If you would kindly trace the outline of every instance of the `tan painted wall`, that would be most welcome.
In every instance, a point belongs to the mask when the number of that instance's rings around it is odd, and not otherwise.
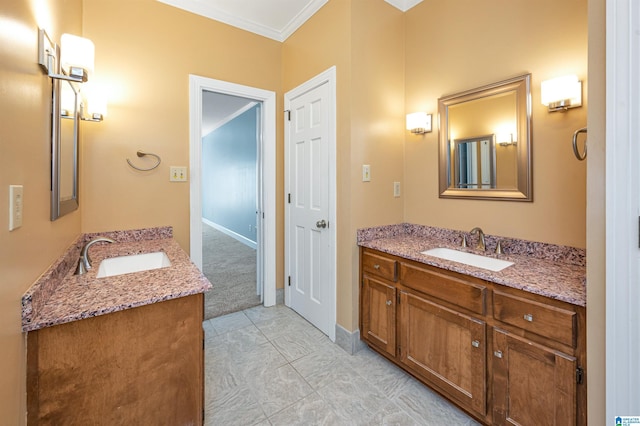
[[[438,97],[477,87],[528,72],[532,72],[533,154],[533,203],[438,199],[438,161],[437,130],[421,138],[407,136],[405,151],[405,221],[464,230],[480,225],[486,233],[579,247],[586,247],[586,163],[575,160],[571,146],[572,132],[586,124],[587,101],[584,107],[565,113],[549,114],[540,103],[540,81],[572,73],[584,81],[583,96],[588,96],[587,61],[587,0],[560,1],[540,0],[534,4],[518,2],[461,0],[440,0],[421,3],[406,13],[406,111],[410,112],[424,110],[436,114]]]
[[[410,133],[405,130],[404,95],[404,14],[384,1],[352,0],[352,92],[350,180],[350,229],[346,239],[342,242],[351,254],[351,276],[348,282],[352,290],[351,323],[338,321],[352,330],[358,329],[358,249],[354,242],[357,228],[398,223],[403,221],[405,177],[404,172],[404,135]],[[362,182],[362,164],[371,165],[371,182]],[[401,198],[393,198],[393,181],[401,182]],[[342,286],[348,281],[338,281]]]
[[[82,9],[80,0],[60,2],[56,0],[4,2],[0,7],[0,201],[0,309],[0,424],[20,425],[26,422],[26,349],[21,327],[21,296],[60,254],[80,234],[80,212],[76,211],[53,222],[49,221],[50,179],[50,108],[51,84],[49,78],[41,72],[37,60],[37,28],[44,27],[53,40],[59,41],[63,32],[80,34],[82,30]],[[24,208],[23,227],[8,232],[8,210],[9,188],[11,184],[24,185]]]
[[[81,192],[83,206],[82,231],[89,232],[167,225],[174,226],[174,236],[185,250],[189,251],[189,183],[169,183],[169,166],[189,166],[189,73],[278,92],[277,122],[281,124],[281,43],[168,6],[154,0],[84,0],[84,35],[92,40],[96,47],[96,81],[109,88],[108,113],[106,121],[88,126],[82,158],[83,167]],[[134,154],[140,149],[161,155],[162,163],[156,170],[149,172],[133,171],[126,162],[126,157],[138,164],[145,164]],[[278,179],[278,207],[282,205],[282,175]],[[279,126],[277,144],[281,152],[281,130]],[[278,266],[278,282],[282,283],[282,266]],[[282,208],[278,209],[278,219],[282,222]],[[279,253],[283,249],[280,236]]]
[[[367,226],[395,223],[402,221],[402,200],[393,198],[393,181],[402,181],[404,123],[403,38],[403,14],[381,0],[331,0],[313,17],[283,44],[283,90],[287,92],[334,65],[337,72],[337,323],[351,331],[357,329],[358,301],[358,254],[355,239],[356,229]],[[372,181],[367,183],[361,182],[361,168],[363,164],[371,165]]]

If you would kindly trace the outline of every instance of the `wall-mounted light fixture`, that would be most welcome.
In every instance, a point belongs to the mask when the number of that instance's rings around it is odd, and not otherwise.
[[[432,131],[432,115],[424,112],[414,112],[416,113],[407,114],[406,119],[406,129],[410,131],[415,134],[422,134],[427,133]]]
[[[101,121],[103,116],[99,113],[87,116],[84,106],[87,101],[80,94],[81,89],[88,80],[93,71],[94,53],[94,45],[90,40],[64,33],[61,38],[61,47],[54,43],[44,29],[38,29],[38,62],[47,76],[51,78],[52,89],[51,112],[51,210],[50,219],[53,220],[78,208],[78,168],[79,124],[80,120]]]
[[[582,84],[575,75],[569,75],[544,81],[541,84],[541,101],[543,105],[548,106],[550,112],[561,111],[565,111],[571,108],[580,107],[582,104]]]
[[[44,29],[39,29],[39,63],[51,78],[82,83],[87,81],[90,72],[93,71],[94,51],[94,44],[88,39],[68,34],[63,34],[61,38],[62,45],[60,47],[52,41]]]
[[[63,89],[60,89],[55,80],[63,80],[75,83],[86,83],[81,87],[75,87],[74,91],[79,92],[80,103],[78,108],[79,118],[85,121],[102,121],[106,111],[106,102],[103,97],[97,100],[95,85],[87,83],[94,70],[95,47],[91,40],[66,33],[61,36],[61,46],[54,43],[44,29],[39,29],[39,63],[48,76],[54,80],[53,94],[54,102],[59,98],[63,105],[60,109],[60,114],[66,118],[71,118],[70,108],[63,104],[70,102]]]
[[[85,83],[81,91],[80,118],[85,121],[102,121],[106,115],[107,109],[107,101],[105,93],[93,83]]]
[[[501,146],[517,145],[517,141],[514,134],[512,133],[496,133],[496,142]]]

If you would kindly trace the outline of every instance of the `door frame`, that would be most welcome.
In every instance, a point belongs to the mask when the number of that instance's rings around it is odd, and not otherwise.
[[[327,229],[329,236],[329,256],[330,262],[328,276],[330,280],[329,287],[329,310],[328,314],[331,322],[328,337],[335,343],[335,330],[337,322],[336,316],[337,310],[336,304],[337,300],[337,252],[336,248],[337,234],[337,220],[336,195],[337,191],[336,180],[336,88],[336,67],[333,66],[295,88],[287,92],[284,97],[285,112],[290,110],[291,100],[324,84],[328,84],[329,99],[328,103],[328,126],[329,144],[328,148],[329,162],[329,177],[328,194],[329,200],[328,217],[329,225]],[[285,256],[285,305],[290,307],[290,296],[291,288],[288,284],[287,279],[290,275],[291,257],[289,250],[289,237],[290,215],[286,194],[290,194],[291,188],[290,179],[291,177],[289,151],[291,140],[289,129],[287,114],[284,115],[285,145],[284,150],[285,162],[284,166],[285,170],[285,228],[284,232]]]
[[[202,175],[201,167],[202,147],[202,91],[208,91],[252,99],[262,103],[262,136],[260,140],[258,173],[262,175],[259,188],[258,201],[259,236],[258,241],[258,266],[262,265],[262,275],[258,270],[258,277],[262,276],[263,283],[263,306],[273,306],[276,302],[276,133],[276,92],[190,74],[189,79],[190,164],[190,257],[197,267],[202,270]]]
[[[639,240],[640,184],[638,140],[640,136],[640,124],[637,119],[640,108],[640,87],[637,82],[637,76],[640,71],[640,41],[636,34],[640,24],[640,5],[628,0],[606,0],[606,142],[605,146],[606,164],[606,256],[605,339],[606,420],[613,423],[615,416],[640,416],[640,395],[637,391],[640,374],[637,358],[640,347],[640,314],[635,303],[640,297],[640,279],[638,275],[640,260]],[[597,281],[588,285],[600,285]]]

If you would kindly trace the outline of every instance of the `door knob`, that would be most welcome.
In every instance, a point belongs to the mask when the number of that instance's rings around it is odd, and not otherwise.
[[[327,224],[325,220],[321,220],[316,222],[316,227],[319,228],[326,228],[327,226]]]

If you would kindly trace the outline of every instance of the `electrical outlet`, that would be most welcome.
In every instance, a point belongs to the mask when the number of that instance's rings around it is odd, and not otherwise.
[[[23,218],[23,185],[10,185],[9,192],[10,197],[9,204],[9,231],[13,231],[13,230],[22,226]]]
[[[371,181],[371,174],[370,165],[363,165],[362,168],[362,180],[363,182],[367,182]]]
[[[400,182],[394,182],[393,185],[393,194],[396,198],[400,197],[401,193]]]
[[[181,166],[171,166],[170,169],[170,181],[175,182],[186,182],[187,180],[187,167]]]

